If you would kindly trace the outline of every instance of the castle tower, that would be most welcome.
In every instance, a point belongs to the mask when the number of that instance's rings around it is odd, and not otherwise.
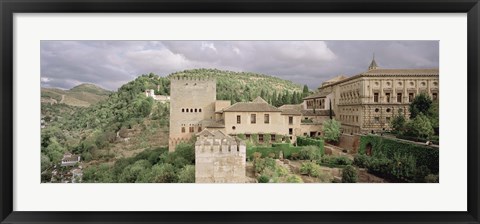
[[[377,69],[379,67],[376,62],[375,59],[375,54],[373,54],[373,58],[371,64],[370,64],[368,69],[369,71],[372,70]]]
[[[170,152],[174,151],[177,144],[183,141],[185,142],[190,140],[197,133],[203,131],[202,123],[201,121],[214,119],[216,95],[216,84],[215,80],[208,78],[176,77],[170,78],[170,105],[169,150]]]

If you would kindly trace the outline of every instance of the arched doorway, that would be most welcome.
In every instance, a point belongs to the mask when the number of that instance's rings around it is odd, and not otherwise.
[[[365,150],[365,154],[369,156],[373,155],[372,154],[372,149],[373,147],[371,143],[367,143]]]

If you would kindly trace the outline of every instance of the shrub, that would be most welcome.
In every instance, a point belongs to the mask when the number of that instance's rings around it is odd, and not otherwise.
[[[319,177],[322,172],[321,171],[321,167],[315,163],[311,162],[304,162],[306,163],[302,163],[300,170],[301,174],[308,175],[314,177]]]
[[[411,156],[415,159],[417,167],[425,166],[429,169],[432,174],[438,174],[439,168],[439,152],[438,148],[429,147],[413,143],[396,140],[373,135],[368,135],[366,136],[361,136],[360,141],[359,154],[365,155],[367,145],[370,145],[372,148],[372,156],[376,158],[387,159],[393,159],[395,154]],[[374,165],[378,166],[380,164],[374,164]],[[373,162],[379,162],[378,160]],[[370,162],[374,161],[372,159]]]
[[[353,166],[349,165],[345,167],[342,172],[342,183],[356,183],[358,179],[358,175],[357,171]]]
[[[178,182],[181,183],[195,183],[195,166],[193,165],[187,165],[179,171],[178,178]]]
[[[315,160],[319,158],[320,158],[321,154],[319,149],[317,146],[309,145],[311,146],[306,146],[301,149],[299,153],[301,159],[308,160]]]
[[[322,156],[320,160],[320,164],[323,164],[330,167],[343,166],[350,165],[352,164],[352,160],[345,156]]]
[[[177,175],[176,175],[174,166],[170,164],[157,164],[152,167],[153,182],[158,183],[173,183],[177,182]]]
[[[426,176],[425,177],[424,181],[427,183],[439,183],[439,175],[430,174]]]
[[[195,151],[194,146],[193,144],[185,143],[182,142],[176,146],[175,151],[173,154],[175,157],[179,157],[184,158],[187,162],[189,164],[194,164],[195,162]]]
[[[355,155],[353,163],[355,165],[358,167],[363,168],[368,168],[369,166],[369,156],[362,154],[359,154]]]
[[[325,151],[324,148],[324,141],[321,139],[314,139],[306,137],[297,136],[297,145],[300,146],[312,146],[310,145],[316,146],[319,148],[321,156],[322,154],[323,156]]]
[[[257,180],[258,180],[259,183],[269,183],[270,179],[268,176],[262,175],[260,176],[259,176]]]
[[[432,125],[428,117],[421,113],[418,115],[413,119],[406,123],[405,134],[409,136],[415,136],[423,138],[428,138],[434,134],[434,130]]]
[[[296,175],[288,175],[286,179],[286,182],[289,183],[303,183],[303,180],[301,179],[302,178]]]

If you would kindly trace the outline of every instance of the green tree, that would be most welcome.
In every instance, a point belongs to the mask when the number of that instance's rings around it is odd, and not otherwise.
[[[174,166],[170,164],[157,164],[152,167],[153,182],[158,183],[176,183],[178,180],[177,176],[175,171],[176,171]]]
[[[343,169],[342,174],[342,183],[356,183],[358,179],[358,174],[356,168],[350,165],[348,165]]]
[[[187,165],[179,171],[178,178],[178,182],[181,183],[195,183],[195,166],[193,165]]]
[[[415,117],[421,113],[428,116],[430,111],[430,108],[432,104],[432,100],[431,99],[427,94],[423,93],[417,95],[409,106],[410,114],[410,119],[414,119]]]
[[[398,114],[391,120],[390,125],[392,128],[394,130],[400,133],[403,133],[405,129],[406,122],[407,122],[403,114]]]
[[[434,134],[434,131],[432,126],[428,117],[421,113],[414,118],[414,119],[409,121],[406,126],[406,131],[407,135],[423,138],[428,138]]]
[[[338,142],[341,133],[340,130],[340,123],[334,119],[330,119],[325,121],[324,120],[323,125],[324,139],[331,142]]]
[[[304,98],[308,96],[310,92],[308,86],[306,85],[303,86],[302,98]]]

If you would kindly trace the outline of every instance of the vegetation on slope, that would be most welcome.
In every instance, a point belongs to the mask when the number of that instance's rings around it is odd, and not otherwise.
[[[101,88],[95,85],[91,84],[82,84],[77,86],[76,86],[69,90],[64,90],[53,88],[41,88],[41,94],[42,102],[47,103],[53,104],[57,104],[62,103],[71,106],[76,106],[87,107],[91,105],[99,102],[106,99],[111,93],[110,91]]]

